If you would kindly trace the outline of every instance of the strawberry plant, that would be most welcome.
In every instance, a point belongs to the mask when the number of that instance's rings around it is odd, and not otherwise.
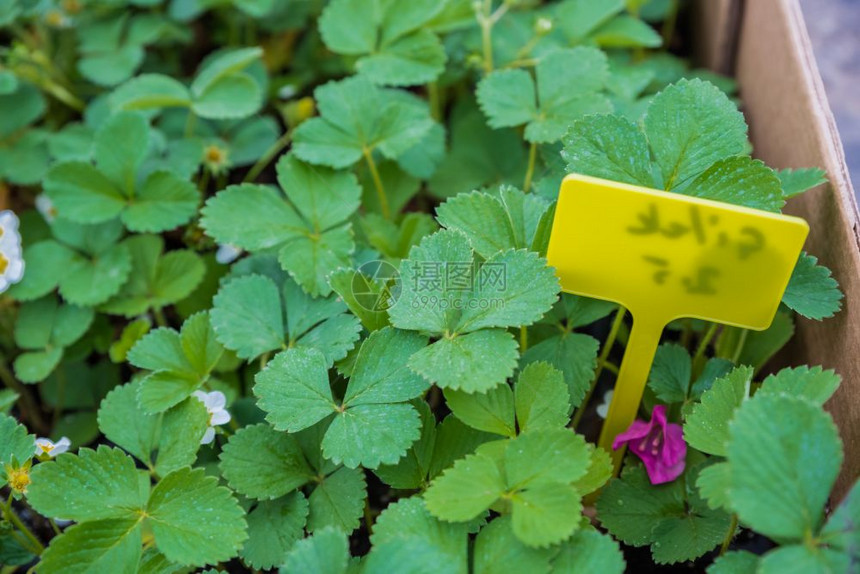
[[[793,337],[795,316],[822,321],[840,311],[842,292],[814,254],[801,254],[770,329],[757,332],[685,318],[671,323],[657,352],[638,420],[614,441],[629,448],[618,477],[608,452],[594,444],[601,422],[630,329],[627,311],[612,303],[564,294],[545,258],[561,179],[572,172],[773,212],[827,179],[820,169],[775,170],[754,158],[733,81],[699,69],[674,54],[686,48],[685,33],[674,28],[684,3],[673,0],[253,0],[0,0],[0,343],[0,487],[3,493],[0,550],[3,572],[160,572],[416,573],[625,572],[677,564],[707,572],[850,572],[858,561],[859,488],[828,504],[845,452],[825,404],[840,384],[840,376],[825,366],[775,367],[769,361]]]

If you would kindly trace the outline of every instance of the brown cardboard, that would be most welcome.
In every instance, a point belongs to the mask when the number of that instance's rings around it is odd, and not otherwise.
[[[699,52],[708,66],[724,71],[732,67],[739,84],[755,156],[776,168],[817,166],[826,170],[831,182],[790,201],[786,211],[804,217],[812,229],[805,248],[832,270],[846,295],[843,310],[835,317],[821,322],[798,319],[796,335],[784,357],[792,364],[822,365],[836,370],[843,378],[843,385],[827,405],[838,425],[845,449],[845,462],[834,492],[834,502],[839,501],[860,474],[860,319],[860,220],[841,144],[817,68],[798,0],[700,0],[698,8],[697,30],[708,30],[699,34]],[[739,23],[718,15],[740,13]],[[724,44],[737,36],[737,44],[734,50]],[[730,27],[722,31],[709,30],[714,25]]]

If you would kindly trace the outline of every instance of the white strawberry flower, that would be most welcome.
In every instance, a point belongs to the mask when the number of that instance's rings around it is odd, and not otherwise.
[[[55,443],[47,438],[37,438],[35,441],[35,455],[38,456],[46,455],[52,458],[67,451],[71,445],[70,439],[64,436]]]
[[[606,419],[608,412],[609,407],[612,400],[613,394],[613,390],[608,390],[603,397],[603,402],[597,406],[596,411],[598,416],[602,419]]]
[[[50,198],[46,194],[42,193],[35,197],[35,206],[37,210],[48,223],[52,223],[56,219],[57,213],[56,207]]]
[[[230,244],[219,244],[215,256],[216,261],[221,264],[229,264],[236,260],[243,253],[242,249]]]
[[[0,211],[0,293],[6,291],[11,285],[20,281],[24,272],[24,261],[22,256],[21,239],[18,230],[18,219],[14,212],[8,210]]]
[[[203,391],[195,391],[193,395],[204,404],[209,414],[209,425],[204,434],[201,440],[201,444],[209,444],[214,440],[215,434],[215,426],[221,425],[225,424],[231,420],[231,414],[225,409],[226,403],[226,397],[221,391],[214,391],[207,393]]]

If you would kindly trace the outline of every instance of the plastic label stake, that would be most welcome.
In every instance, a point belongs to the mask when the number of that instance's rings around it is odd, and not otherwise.
[[[612,454],[616,474],[625,450],[612,451],[612,440],[634,422],[663,328],[671,321],[685,316],[759,331],[770,327],[808,232],[808,224],[799,218],[574,174],[566,177],[561,186],[547,256],[549,264],[556,268],[563,292],[612,301],[625,307],[632,314],[633,324],[599,445]]]

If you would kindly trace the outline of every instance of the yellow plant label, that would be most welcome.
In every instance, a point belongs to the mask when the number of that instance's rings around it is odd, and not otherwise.
[[[635,418],[663,328],[673,319],[691,317],[760,331],[770,326],[808,233],[808,225],[803,219],[713,201],[574,174],[566,177],[561,186],[547,256],[549,264],[556,268],[564,292],[617,302],[629,310],[633,318],[633,326],[599,444],[612,454],[611,444],[616,435],[626,430]],[[613,452],[616,471],[624,451]]]

